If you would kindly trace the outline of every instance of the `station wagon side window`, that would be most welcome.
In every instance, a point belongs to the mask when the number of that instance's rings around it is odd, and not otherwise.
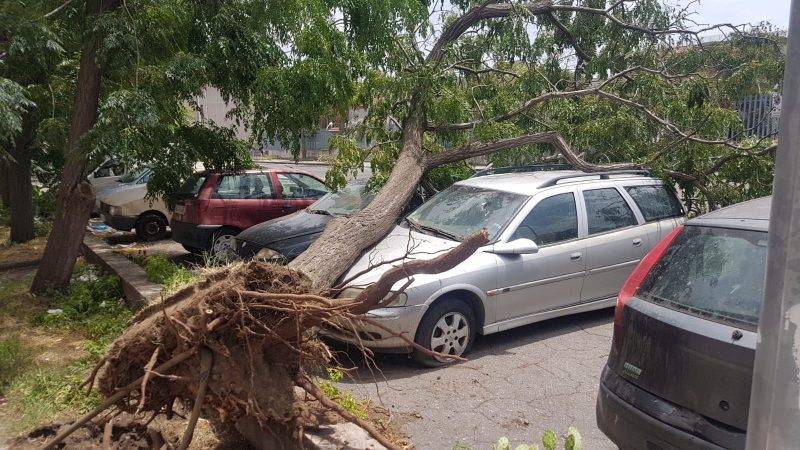
[[[328,193],[328,188],[320,181],[310,176],[299,173],[277,173],[278,180],[283,190],[283,198],[306,199],[310,199],[319,198]]]
[[[573,193],[563,193],[546,198],[539,202],[522,222],[512,236],[511,240],[523,238],[532,240],[541,246],[578,238],[578,223],[575,199]]]
[[[630,226],[637,225],[637,221],[631,209],[620,193],[614,188],[606,188],[602,189],[588,190],[583,192],[587,215],[589,235],[606,232]]]
[[[214,198],[227,199],[266,199],[273,198],[273,194],[272,185],[268,174],[255,174],[227,175],[222,177],[215,190]]]
[[[626,186],[625,189],[632,198],[639,208],[646,222],[656,221],[667,218],[676,217],[684,215],[684,211],[679,201],[671,191],[665,185],[644,185],[640,186]]]

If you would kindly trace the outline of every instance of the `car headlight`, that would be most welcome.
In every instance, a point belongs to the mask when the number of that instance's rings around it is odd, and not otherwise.
[[[278,260],[283,258],[282,254],[270,248],[264,247],[255,254],[255,259],[262,259],[267,261]]]
[[[389,304],[381,306],[386,308],[397,307],[401,307],[406,306],[408,298],[407,294],[404,292],[400,292]],[[365,288],[349,287],[341,291],[337,296],[337,298],[354,298],[358,296]],[[390,298],[397,293],[390,291],[384,299]]]
[[[122,211],[122,208],[119,206],[110,206],[109,210],[109,214],[113,216],[117,216],[121,215]]]

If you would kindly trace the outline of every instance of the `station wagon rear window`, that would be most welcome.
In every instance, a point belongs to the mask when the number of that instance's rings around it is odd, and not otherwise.
[[[646,222],[650,222],[672,217],[682,216],[684,212],[679,200],[675,196],[665,185],[645,185],[643,186],[627,186],[625,189],[633,199],[642,213]]]
[[[767,232],[708,227],[688,226],[675,239],[665,254],[653,268],[636,294],[640,298],[696,316],[752,330],[757,326],[763,290],[766,264]]]

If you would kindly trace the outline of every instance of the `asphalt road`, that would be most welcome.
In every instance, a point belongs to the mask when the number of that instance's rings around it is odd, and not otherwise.
[[[502,436],[509,437],[515,449],[517,444],[539,442],[543,431],[552,430],[563,437],[569,426],[575,426],[582,435],[585,450],[617,449],[597,428],[595,421],[595,404],[600,374],[609,352],[613,330],[613,308],[543,322],[483,337],[479,336],[466,362],[438,369],[423,369],[403,355],[377,355],[376,366],[370,370],[359,356],[351,352],[337,354],[343,365],[354,364],[358,368],[339,386],[361,397],[366,397],[394,414],[394,418],[418,449],[451,449],[458,442],[474,450],[489,449]]]

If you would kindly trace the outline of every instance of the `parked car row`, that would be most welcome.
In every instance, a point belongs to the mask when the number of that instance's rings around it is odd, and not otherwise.
[[[393,266],[410,259],[429,259],[458,245],[465,237],[485,228],[491,241],[453,269],[437,275],[417,275],[389,305],[366,314],[364,322],[331,325],[320,331],[329,338],[379,351],[408,353],[425,366],[441,365],[467,353],[476,337],[560,316],[616,306],[612,347],[602,375],[597,402],[597,422],[601,430],[622,449],[744,449],[758,320],[764,279],[770,198],[765,198],[726,208],[686,222],[685,211],[672,189],[644,171],[589,173],[548,166],[487,169],[430,197],[420,188],[393,230],[363,255],[342,278],[349,280],[338,296],[354,297]],[[223,258],[255,258],[285,264],[316,240],[332,217],[352,215],[367,206],[374,196],[363,182],[353,182],[334,194],[315,176],[299,171],[253,170],[231,173],[198,171],[184,183],[170,221],[164,205],[127,207],[124,198],[143,197],[149,169],[143,169],[121,186],[110,190],[99,206],[107,222],[116,228],[133,229],[144,239],[160,238],[169,223],[174,239],[191,252],[207,251]],[[394,286],[395,292],[407,284],[405,279]],[[413,337],[413,346],[400,336]]]

